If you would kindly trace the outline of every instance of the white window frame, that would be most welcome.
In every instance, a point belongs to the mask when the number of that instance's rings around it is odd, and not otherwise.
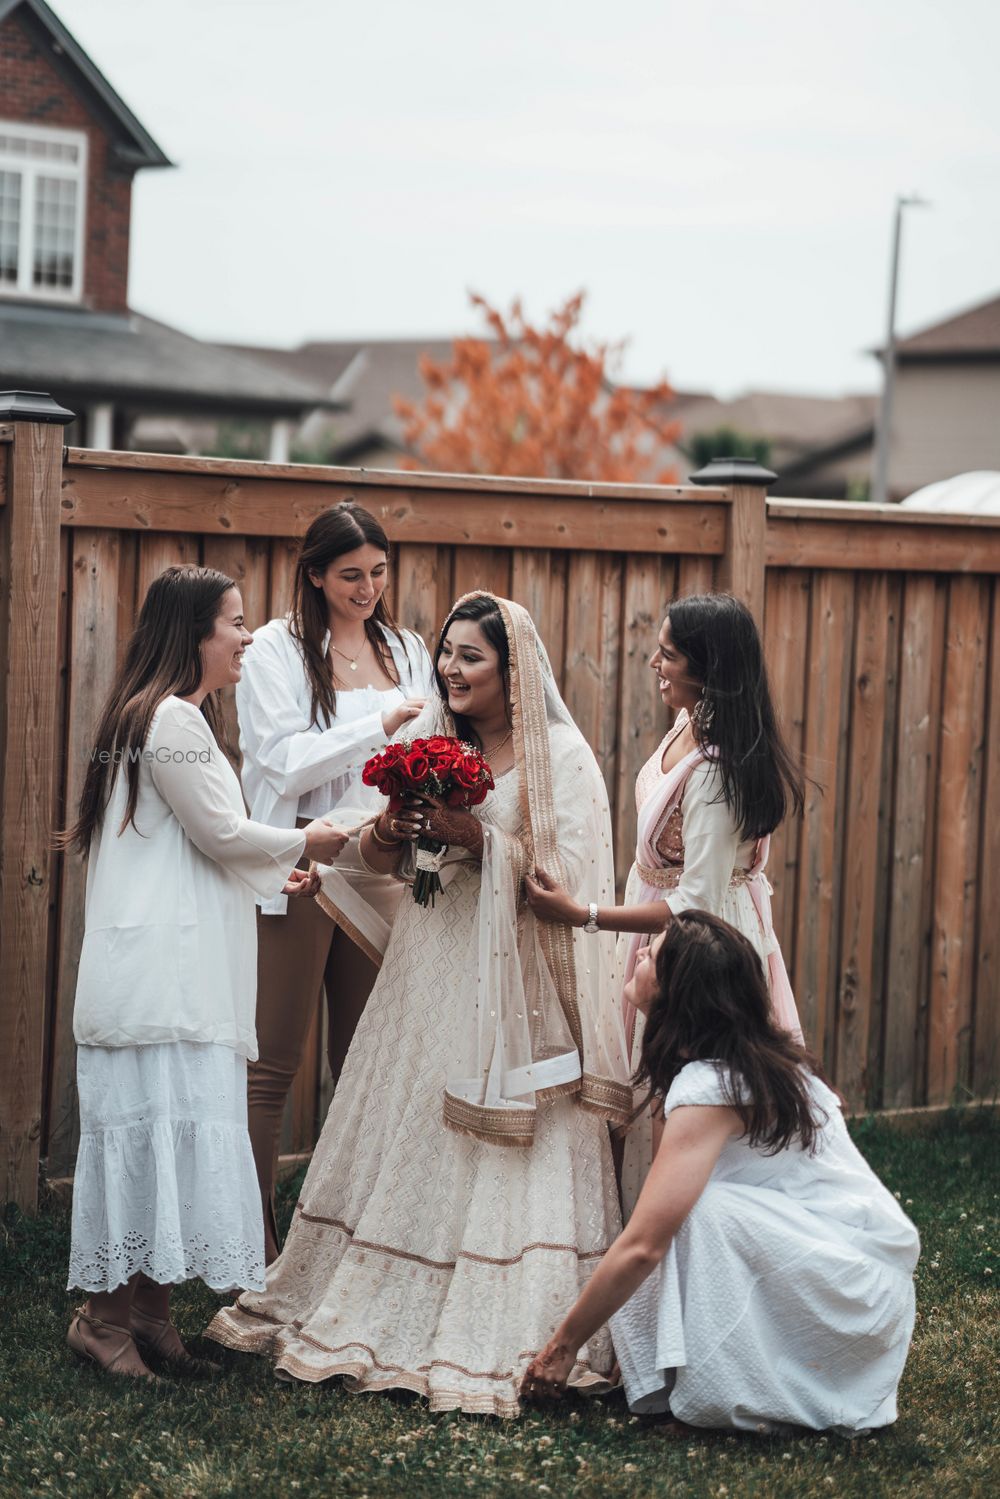
[[[18,284],[0,284],[0,297],[43,302],[73,303],[82,300],[87,186],[88,138],[85,132],[30,124],[22,121],[0,119],[0,134],[18,135],[22,139],[74,145],[79,150],[76,162],[25,157],[0,150],[0,170],[19,172],[21,179],[19,248],[18,246]],[[73,283],[71,287],[37,287],[33,285],[36,183],[39,176],[56,176],[76,181],[78,209],[75,228]]]

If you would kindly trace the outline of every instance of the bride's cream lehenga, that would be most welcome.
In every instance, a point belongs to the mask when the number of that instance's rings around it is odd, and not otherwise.
[[[511,687],[516,765],[477,811],[485,829],[482,863],[459,856],[445,869],[446,885],[433,908],[419,908],[405,892],[388,934],[381,971],[358,1028],[299,1200],[283,1253],[269,1269],[265,1293],[247,1293],[213,1320],[208,1335],[232,1348],[272,1355],[281,1374],[314,1383],[341,1374],[355,1391],[406,1388],[428,1397],[432,1408],[516,1416],[520,1375],[576,1298],[621,1226],[607,1124],[630,1111],[613,938],[537,923],[523,903],[521,878],[537,861],[584,900],[614,901],[608,801],[597,763],[561,701],[533,624],[521,607],[499,599],[511,649]],[[367,884],[356,842],[325,885],[327,903],[366,947],[378,946],[379,915],[367,923],[358,901],[345,915],[352,863]],[[600,1387],[615,1360],[605,1327],[580,1352],[570,1383]],[[435,700],[415,726],[411,737],[455,730],[445,707]]]

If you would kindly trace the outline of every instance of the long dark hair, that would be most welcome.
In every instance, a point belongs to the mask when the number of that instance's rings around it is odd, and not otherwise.
[[[310,579],[309,572],[323,573],[335,559],[368,543],[390,556],[390,546],[385,532],[375,517],[352,498],[348,498],[316,517],[304,535],[297,560],[289,629],[301,648],[311,695],[311,724],[318,724],[321,711],[328,727],[336,713],[336,694],[324,641],[330,622],[324,591]],[[406,652],[406,644],[382,594],[371,616],[364,621],[365,633],[390,681],[398,682],[399,677],[384,631],[394,634]]]
[[[447,688],[438,665],[445,639],[452,624],[461,620],[472,621],[478,625],[487,642],[497,651],[499,658],[499,673],[504,682],[509,704],[509,676],[510,654],[506,629],[501,611],[495,599],[487,595],[477,595],[454,608],[446,620],[440,632],[434,654],[435,679],[439,695],[447,703]],[[478,743],[478,738],[468,721],[461,715],[455,715],[456,731],[461,739]]]
[[[730,594],[712,593],[676,599],[668,605],[667,613],[673,645],[688,661],[691,674],[703,686],[702,699],[692,715],[692,727],[697,743],[716,747],[723,796],[745,838],[762,837],[774,831],[791,805],[800,816],[804,805],[804,778],[783,740],[777,724],[760,637],[750,609]]]
[[[236,586],[232,578],[216,570],[194,565],[171,565],[150,584],[124,658],[98,721],[75,824],[56,836],[56,846],[87,853],[93,834],[101,827],[106,805],[122,762],[129,786],[126,807],[119,833],[134,819],[138,795],[141,755],[157,705],[168,695],[187,697],[198,689],[202,676],[201,644],[212,634],[225,594]],[[200,708],[221,747],[229,754],[218,693],[209,692]]]
[[[749,1144],[775,1154],[797,1140],[806,1151],[813,1152],[824,1117],[815,1117],[807,1086],[807,1073],[820,1074],[818,1065],[807,1049],[774,1023],[763,969],[757,953],[747,939],[728,923],[705,911],[690,909],[677,913],[668,925],[656,959],[658,993],[648,1012],[634,1083],[649,1088],[650,1097],[664,1098],[681,1068],[690,1061],[707,1060],[717,1065],[726,1102],[738,1112]]]

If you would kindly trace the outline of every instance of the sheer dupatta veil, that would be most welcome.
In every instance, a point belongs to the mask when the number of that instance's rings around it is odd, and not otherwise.
[[[614,937],[537,921],[524,901],[523,876],[541,865],[581,903],[614,904],[614,876],[609,805],[603,778],[593,754],[560,695],[543,645],[528,611],[510,600],[495,598],[506,629],[510,657],[509,692],[520,817],[516,833],[493,822],[484,803],[481,881],[475,921],[476,971],[470,971],[466,1022],[454,1036],[442,1038],[446,1067],[443,1114],[447,1127],[494,1144],[531,1147],[538,1104],[561,1094],[615,1122],[627,1121],[633,1109],[619,996],[621,988]],[[436,692],[406,734],[407,739],[458,732],[447,705]],[[410,920],[435,920],[431,910],[411,914]]]

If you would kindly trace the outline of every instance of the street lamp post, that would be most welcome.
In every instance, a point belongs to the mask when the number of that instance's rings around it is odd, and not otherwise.
[[[888,486],[892,412],[895,371],[895,319],[901,236],[902,215],[904,208],[911,206],[928,206],[926,202],[914,193],[908,196],[897,196],[895,208],[886,339],[883,354],[883,386],[877,426],[872,498],[875,503],[884,504],[888,502]]]

